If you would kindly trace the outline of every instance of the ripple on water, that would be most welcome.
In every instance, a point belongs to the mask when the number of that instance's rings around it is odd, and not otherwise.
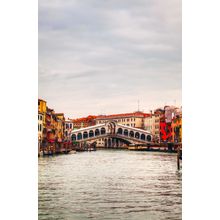
[[[182,178],[181,173],[176,171],[176,156],[172,154],[145,152],[138,152],[106,150],[99,150],[95,152],[86,152],[60,156],[39,158],[39,220],[47,219],[72,220],[94,219],[101,220],[108,219],[155,220],[164,220],[166,219],[177,220],[181,219],[181,215],[182,193],[181,188]]]

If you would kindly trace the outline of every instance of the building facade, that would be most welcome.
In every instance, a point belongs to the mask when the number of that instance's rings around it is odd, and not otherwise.
[[[160,108],[155,110],[154,113],[159,115],[160,119],[160,141],[163,142],[174,142],[176,138],[175,131],[179,132],[179,124],[182,123],[182,119],[181,122],[179,121],[182,116],[182,109],[174,106],[165,106],[164,108]],[[180,135],[182,138],[181,133],[177,134]],[[182,130],[180,131],[182,132]],[[178,118],[180,119],[177,119]]]
[[[43,126],[44,128],[43,123],[43,114],[42,113],[38,113],[38,140],[41,141],[43,137]]]
[[[142,112],[137,111],[139,112],[130,113],[118,114],[109,115],[105,115],[97,116],[96,120],[95,118],[96,124],[100,124],[104,123],[109,120],[113,120],[122,125],[130,126],[133,127],[141,129],[144,129],[144,119],[150,115],[151,114],[147,114]]]
[[[171,127],[172,125],[172,142],[179,143],[183,142],[182,141],[182,119],[181,117],[177,117],[173,119],[172,123]]]
[[[38,140],[41,142],[43,139],[43,131],[45,130],[46,124],[46,112],[47,110],[46,101],[42,100],[43,99],[38,99]]]
[[[58,142],[62,142],[64,139],[64,130],[65,120],[64,113],[57,113],[53,114],[55,115],[55,129],[56,141]]]
[[[157,142],[161,141],[160,140],[160,115],[155,114],[151,114],[151,115],[145,118],[144,121],[144,129],[150,132],[154,135],[154,140]]]
[[[64,130],[64,134],[65,140],[71,140],[71,131],[72,131],[74,127],[73,124],[73,120],[72,119],[69,119],[65,120]]]

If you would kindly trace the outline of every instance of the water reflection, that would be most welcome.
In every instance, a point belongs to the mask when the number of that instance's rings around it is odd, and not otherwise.
[[[181,186],[182,178],[181,173],[176,171],[176,156],[172,154],[145,152],[135,152],[115,150],[99,150],[95,152],[88,152],[44,158],[39,158],[39,219],[58,219],[71,220],[96,219],[100,220],[109,219],[142,219],[146,220],[181,219],[181,195],[182,197]]]

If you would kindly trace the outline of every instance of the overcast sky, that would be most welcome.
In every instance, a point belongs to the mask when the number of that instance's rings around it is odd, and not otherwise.
[[[181,77],[182,53],[181,32],[182,28],[181,13],[181,1],[177,0],[55,0],[39,0],[39,98],[45,99],[49,107],[53,108],[57,112],[64,112],[66,117],[74,118],[83,116],[115,113],[132,112],[138,109],[138,100],[140,100],[140,110],[147,112],[151,109],[168,104],[181,105]]]

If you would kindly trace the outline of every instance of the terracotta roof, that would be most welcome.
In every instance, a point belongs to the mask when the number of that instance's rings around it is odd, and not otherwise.
[[[90,115],[89,116],[81,118],[73,119],[72,121],[75,123],[88,122],[90,122],[96,118],[98,116],[94,116]]]
[[[96,118],[97,119],[104,119],[113,118],[128,117],[147,117],[151,115],[148,113],[138,112],[134,112],[132,113],[125,113],[119,114],[105,115],[101,115]]]

